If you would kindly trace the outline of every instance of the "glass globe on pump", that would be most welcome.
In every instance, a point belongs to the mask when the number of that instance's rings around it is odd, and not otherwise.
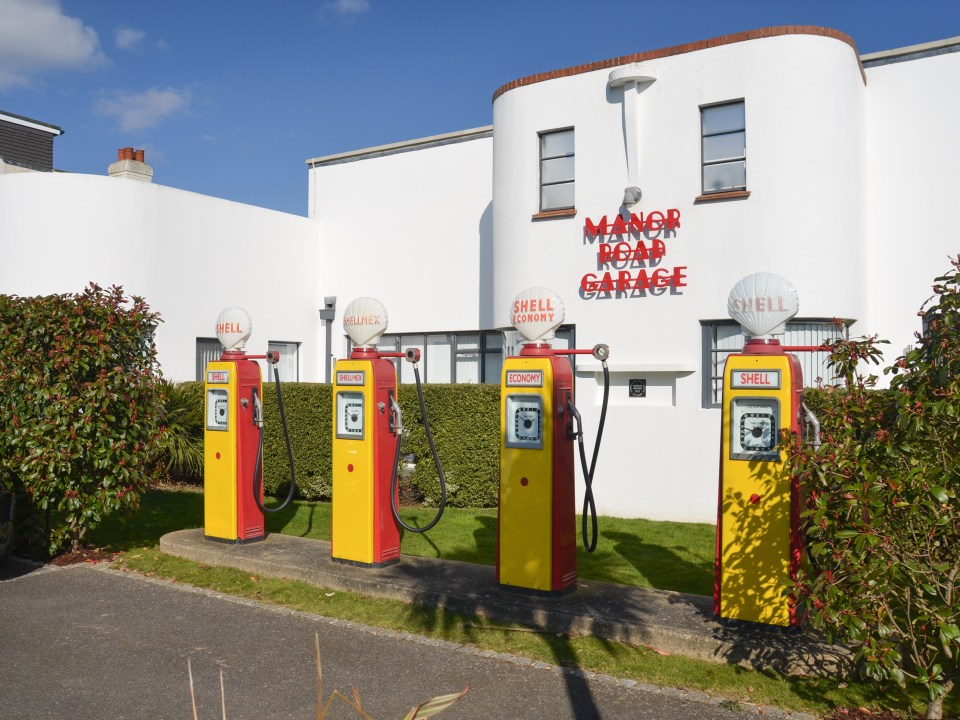
[[[514,299],[511,314],[511,323],[529,343],[542,345],[553,339],[557,330],[565,319],[565,308],[561,297],[550,289],[542,287],[532,287],[521,292]]]
[[[784,334],[786,323],[797,314],[799,307],[798,293],[790,281],[778,275],[765,272],[759,272],[745,277],[738,282],[731,291],[727,303],[728,314],[741,325],[743,334],[750,340],[766,341],[774,336]]]
[[[216,319],[216,335],[226,353],[244,353],[246,342],[252,334],[252,320],[246,310],[238,306],[231,306],[222,310]]]
[[[353,300],[346,308],[344,312],[343,325],[345,331],[355,345],[360,348],[369,350],[375,348],[378,341],[387,329],[388,323],[388,315],[383,303],[371,297],[360,297]]]

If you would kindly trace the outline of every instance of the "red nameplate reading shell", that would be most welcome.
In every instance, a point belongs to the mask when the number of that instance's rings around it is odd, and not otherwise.
[[[779,389],[781,386],[780,370],[774,369],[765,370],[761,369],[745,370],[737,369],[732,372],[731,379],[731,388],[738,389],[746,388],[757,389]]]

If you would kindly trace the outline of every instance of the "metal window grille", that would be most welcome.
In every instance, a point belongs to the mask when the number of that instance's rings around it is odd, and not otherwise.
[[[732,321],[702,322],[703,344],[703,408],[719,407],[722,401],[723,372],[727,355],[742,351],[745,340],[739,325]],[[818,346],[835,339],[849,339],[849,322],[839,329],[833,320],[813,319],[796,319],[787,323],[781,343],[788,346]],[[828,354],[821,352],[795,352],[800,363],[805,387],[835,384],[838,380],[828,365]]]
[[[210,362],[219,360],[223,350],[221,343],[215,338],[196,338],[196,379],[203,382],[205,379],[206,366]]]
[[[492,330],[471,332],[447,333],[385,334],[378,343],[377,349],[382,352],[404,352],[412,348],[420,349],[420,373],[422,382],[472,384],[482,383],[496,384],[500,382],[504,358],[520,351],[520,345],[509,338],[515,333]],[[574,348],[574,326],[563,326],[557,330],[553,346],[559,348]],[[398,374],[398,382],[412,384],[415,380],[412,365],[402,358],[392,358]],[[353,350],[353,344],[347,337],[347,355]]]

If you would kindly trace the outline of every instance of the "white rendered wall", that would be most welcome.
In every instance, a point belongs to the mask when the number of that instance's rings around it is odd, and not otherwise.
[[[155,334],[163,375],[172,380],[195,380],[196,337],[215,337],[215,318],[226,305],[241,305],[251,314],[254,329],[247,352],[263,354],[268,340],[300,342],[300,380],[322,380],[318,341],[320,334],[316,270],[319,265],[319,237],[316,223],[291,215],[152,184],[98,176],[57,173],[0,174],[0,292],[24,296],[82,291],[90,281],[106,287],[121,284],[128,295],[141,295],[164,319]]]
[[[957,139],[957,119],[960,115],[960,95],[956,90],[956,79],[960,73],[960,52],[873,67],[867,70],[868,217],[867,229],[871,250],[865,275],[869,278],[870,314],[863,331],[891,341],[886,354],[887,365],[914,342],[914,333],[921,331],[921,320],[916,313],[931,295],[934,278],[950,270],[949,258],[960,254],[960,208],[957,169],[960,165],[960,144]]]
[[[372,296],[384,303],[389,317],[388,333],[466,331],[490,327],[488,313],[491,282],[491,171],[492,141],[488,136],[450,144],[315,167],[310,172],[310,215],[320,225],[322,256],[318,285],[322,296],[337,296],[337,315],[333,326],[331,354],[334,360],[346,356],[346,341],[342,326],[343,309],[355,297]]]
[[[494,102],[494,322],[506,324],[511,299],[525,286],[546,285],[564,297],[568,321],[576,323],[578,347],[608,342],[614,386],[594,487],[600,513],[680,520],[715,521],[719,448],[719,410],[701,410],[701,320],[726,319],[726,298],[737,279],[762,270],[787,276],[799,290],[802,317],[865,317],[867,284],[859,271],[864,259],[864,84],[855,53],[848,44],[830,38],[796,35],[741,42],[642,63],[657,79],[639,95],[641,201],[634,213],[679,208],[682,226],[666,241],[665,267],[686,266],[688,287],[654,296],[581,300],[578,284],[583,273],[597,270],[597,245],[584,239],[585,220],[615,217],[627,182],[620,90],[607,89],[608,69],[555,79],[507,91]],[[700,191],[700,105],[745,99],[748,199],[695,203]],[[538,208],[538,131],[575,127],[577,217],[531,221]],[[599,415],[599,373],[578,373],[578,401],[587,429],[596,427]],[[648,379],[647,399],[627,397],[628,378]]]

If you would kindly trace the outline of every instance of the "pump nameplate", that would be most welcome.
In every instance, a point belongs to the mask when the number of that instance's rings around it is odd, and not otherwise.
[[[336,371],[336,384],[341,386],[345,385],[350,386],[363,386],[365,383],[365,371]]]
[[[230,378],[230,372],[227,370],[207,370],[207,384],[229,384]]]
[[[755,389],[780,389],[781,385],[781,372],[777,369],[735,369],[731,374],[730,382],[733,389],[742,389],[746,388]]]
[[[543,370],[509,370],[506,372],[505,385],[509,387],[543,387]]]

